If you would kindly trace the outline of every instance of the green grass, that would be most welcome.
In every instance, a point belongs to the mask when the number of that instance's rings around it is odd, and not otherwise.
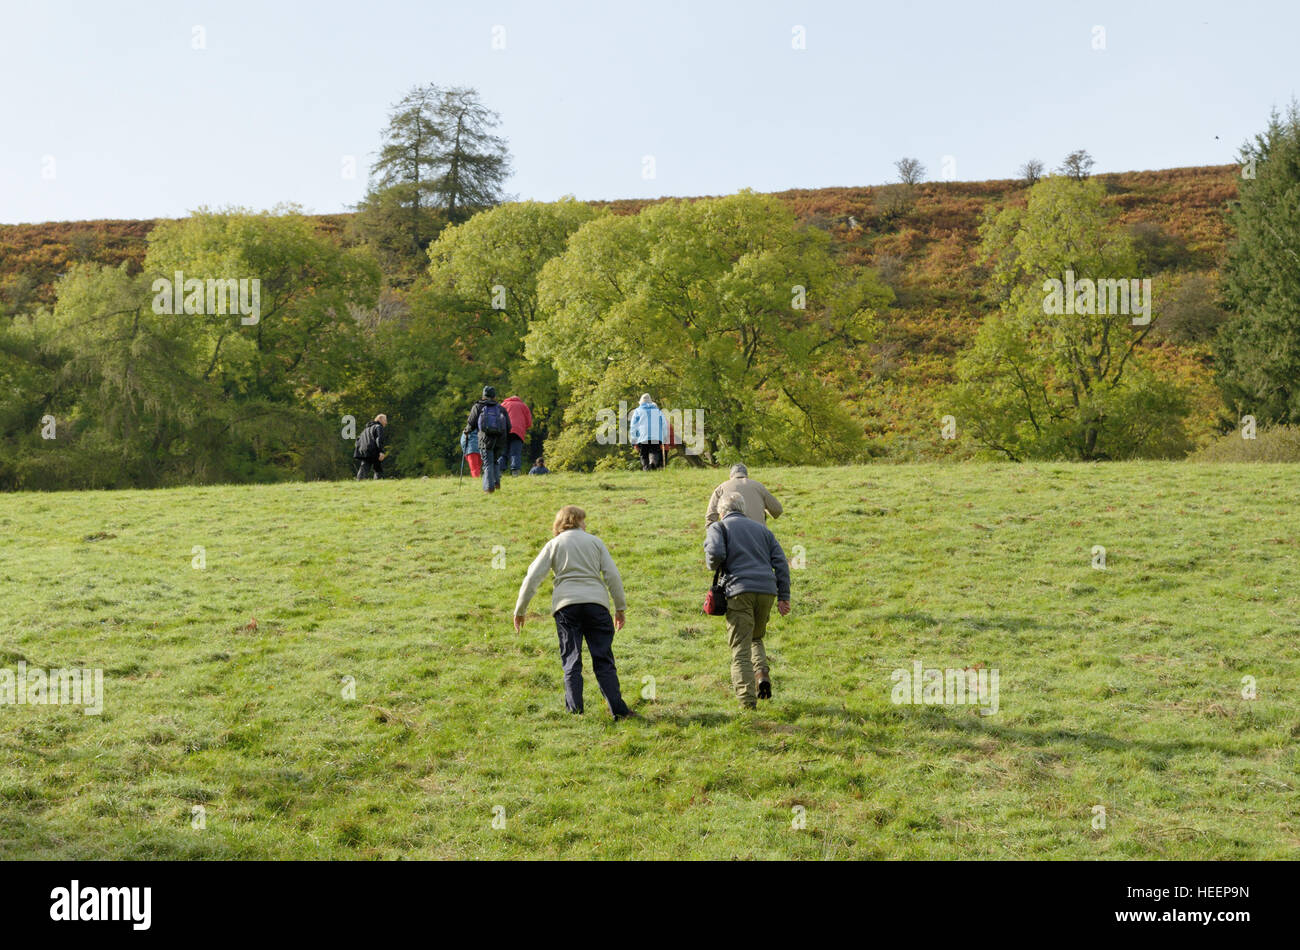
[[[723,622],[701,615],[703,512],[718,472],[605,473],[510,480],[494,499],[455,479],[0,496],[0,667],[103,667],[106,705],[97,718],[66,706],[0,706],[0,858],[1285,858],[1300,849],[1299,711],[1300,483],[1293,467],[1150,464],[954,465],[757,471],[788,511],[773,527],[789,554],[801,544],[807,565],[794,573],[794,612],[769,631],[776,699],[744,714],[731,696]],[[580,503],[621,567],[630,599],[628,626],[614,641],[624,692],[643,719],[612,723],[587,667],[587,714],[566,714],[547,582],[520,636],[508,620],[519,583],[561,503]],[[1000,670],[1000,711],[984,718],[968,706],[893,705],[891,671],[921,659],[927,667],[988,667]],[[1107,570],[1091,568],[1093,545],[1107,548]],[[206,547],[206,570],[191,567],[194,545]],[[1241,697],[1245,675],[1257,678],[1258,698]],[[191,828],[192,806],[202,804],[207,827]],[[1106,829],[1092,828],[1095,805],[1106,808]],[[806,828],[792,828],[795,805],[806,809]],[[496,545],[504,546],[505,570],[492,568]],[[355,678],[355,700],[343,698],[345,677]],[[649,675],[658,698],[638,698]]]

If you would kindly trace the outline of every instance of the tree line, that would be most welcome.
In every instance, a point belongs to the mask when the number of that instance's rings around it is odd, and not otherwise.
[[[869,346],[889,318],[894,291],[875,269],[849,264],[824,231],[798,219],[776,198],[745,192],[717,199],[663,201],[626,216],[570,199],[547,203],[510,201],[503,191],[511,160],[496,117],[470,89],[429,86],[412,90],[392,110],[365,197],[342,238],[324,232],[296,208],[201,210],[153,228],[142,267],[76,262],[57,280],[53,304],[23,306],[0,321],[0,486],[7,488],[119,487],[340,477],[349,473],[350,433],[382,409],[394,424],[392,468],[408,477],[454,469],[463,414],[486,382],[524,397],[534,409],[536,442],[553,467],[586,469],[626,463],[627,448],[596,439],[600,411],[647,390],[666,408],[703,411],[706,449],[712,459],[822,464],[866,459],[863,433],[830,380],[846,355]],[[1158,270],[1157,247],[1117,222],[1085,152],[1074,153],[1054,176],[1036,169],[1023,203],[990,210],[981,234],[990,310],[943,399],[961,432],[991,455],[1016,459],[1178,457],[1189,451],[1187,392],[1158,359],[1160,326],[1209,323],[1226,431],[1249,413],[1263,426],[1296,424],[1300,408],[1300,212],[1300,118],[1294,105],[1243,149],[1239,196],[1228,212],[1236,233],[1213,293],[1155,295],[1148,323],[1126,312],[1053,312],[1042,289],[1065,274],[1115,287]],[[258,319],[177,288],[194,306],[169,313],[157,305],[158,281],[258,280]],[[925,173],[918,161],[903,161],[900,187],[913,189]]]

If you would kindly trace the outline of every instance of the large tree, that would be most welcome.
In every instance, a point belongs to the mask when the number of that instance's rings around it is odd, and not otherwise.
[[[1138,256],[1130,233],[1115,224],[1101,183],[1056,176],[1042,180],[1030,190],[1027,207],[1009,207],[985,223],[983,251],[992,269],[992,292],[1002,306],[982,324],[973,346],[957,360],[958,381],[948,398],[959,427],[986,448],[1013,459],[1042,458],[1097,459],[1177,456],[1189,448],[1182,421],[1186,411],[1185,398],[1175,384],[1156,375],[1142,363],[1142,347],[1153,324],[1135,311],[1140,296],[1151,302],[1141,283]],[[1115,295],[1123,289],[1129,307],[1115,306]],[[1097,291],[1090,300],[1085,281]]]
[[[447,223],[457,223],[502,200],[502,186],[510,170],[507,143],[492,131],[499,125],[499,116],[482,105],[476,90],[459,87],[444,88],[431,84],[413,88],[392,109],[377,159],[373,165],[367,194],[359,204],[353,227],[401,282],[414,277],[422,263],[425,249]]]
[[[492,132],[500,123],[500,115],[484,107],[475,89],[462,87],[443,88],[433,116],[442,145],[436,155],[434,166],[436,173],[434,193],[452,223],[460,223],[479,211],[503,201],[503,185],[510,172],[509,154],[505,140]]]
[[[634,216],[603,216],[588,223],[571,238],[566,251],[544,266],[538,288],[539,315],[526,339],[529,360],[553,365],[570,393],[563,434],[547,446],[547,456],[560,464],[585,465],[616,449],[598,442],[599,412],[651,390],[662,408],[705,411],[705,442],[715,456],[810,462],[853,458],[861,447],[862,434],[843,411],[841,396],[824,385],[821,372],[844,347],[860,344],[871,335],[875,312],[893,299],[871,272],[845,269],[833,258],[825,233],[800,226],[789,210],[773,197],[744,192],[723,199],[661,202]]]
[[[0,336],[0,380],[19,387],[11,399],[0,398],[0,434],[7,447],[21,446],[21,458],[0,466],[0,484],[27,487],[112,487],[336,475],[346,471],[351,447],[340,438],[341,415],[374,412],[366,393],[375,365],[352,311],[373,302],[381,278],[376,267],[356,252],[344,250],[293,209],[271,213],[198,211],[187,219],[160,223],[151,233],[143,273],[131,275],[129,266],[74,265],[56,284],[56,305],[15,320]]]
[[[1224,270],[1224,297],[1232,315],[1220,330],[1215,346],[1218,382],[1234,422],[1244,414],[1254,415],[1260,423],[1300,424],[1300,109],[1293,101],[1284,117],[1274,113],[1265,131],[1241,148],[1243,170],[1238,199],[1230,207],[1230,221],[1236,232]]]
[[[175,438],[156,452],[148,477],[171,481],[253,480],[338,474],[348,455],[339,437],[341,414],[360,414],[371,407],[360,398],[371,369],[363,335],[351,312],[374,301],[381,280],[377,267],[357,251],[345,250],[294,209],[285,207],[268,213],[199,210],[186,219],[160,223],[151,233],[143,273],[137,282],[123,286],[124,276],[72,277],[61,286],[54,316],[63,339],[86,357],[68,359],[68,372],[103,394],[102,428],[128,444],[141,409],[179,420]],[[176,312],[155,282],[173,285],[179,271],[184,282],[199,281],[206,289],[193,300],[201,306]],[[257,291],[256,313],[245,314],[213,297],[210,287],[227,282]]]
[[[370,171],[371,177],[367,194],[359,206],[358,225],[363,231],[387,232],[395,222],[411,256],[418,256],[437,232],[438,220],[434,212],[438,157],[444,145],[436,113],[441,96],[437,86],[431,84],[412,88],[392,109],[379,154]]]
[[[260,290],[260,310],[255,323],[236,314],[204,314],[191,317],[206,329],[201,369],[202,377],[220,380],[230,394],[288,402],[304,399],[312,391],[338,392],[345,388],[356,372],[361,335],[351,308],[373,304],[379,295],[380,273],[372,261],[357,250],[343,248],[290,205],[263,214],[239,209],[217,212],[201,209],[184,219],[160,223],[151,233],[144,271],[152,278],[171,278],[177,270],[189,278],[257,279]]]
[[[62,424],[50,448],[79,484],[97,487],[125,487],[162,484],[172,479],[178,470],[192,472],[196,467],[191,429],[220,396],[219,388],[205,384],[196,371],[202,331],[192,320],[156,313],[147,275],[129,276],[127,263],[117,268],[94,264],[76,264],[56,284],[57,302],[52,312],[38,316],[37,326],[47,346],[55,348],[61,365],[53,386],[40,396],[49,414]]]

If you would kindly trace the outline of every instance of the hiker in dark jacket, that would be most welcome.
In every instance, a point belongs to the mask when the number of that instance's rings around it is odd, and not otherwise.
[[[770,699],[772,694],[771,678],[763,640],[773,603],[783,617],[790,612],[790,576],[788,562],[780,545],[767,527],[747,517],[745,496],[734,492],[724,495],[719,504],[720,520],[708,526],[704,545],[707,568],[721,572],[720,578],[727,600],[726,620],[732,656],[731,667],[733,686],[743,708],[755,709],[759,698]]]
[[[354,461],[360,461],[356,478],[360,480],[369,477],[377,479],[382,477],[382,462],[386,456],[387,416],[380,412],[363,430],[356,440],[354,450]]]
[[[510,419],[507,411],[497,402],[495,387],[484,386],[482,398],[475,403],[471,409],[464,432],[467,436],[472,431],[478,432],[479,451],[482,457],[483,473],[483,490],[489,494],[500,488],[501,471],[500,458],[503,454],[510,431]]]

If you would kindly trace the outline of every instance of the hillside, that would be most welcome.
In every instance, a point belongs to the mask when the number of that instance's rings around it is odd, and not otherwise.
[[[455,478],[0,496],[0,561],[4,566],[0,668],[101,667],[105,680],[99,716],[66,706],[0,706],[0,858],[632,858],[1229,859],[1294,857],[1300,838],[1294,794],[1300,712],[1290,688],[1300,677],[1293,641],[1300,571],[1293,517],[1300,491],[1287,466],[982,464],[756,471],[787,506],[774,531],[793,558],[793,613],[768,632],[776,697],[746,716],[731,697],[724,627],[698,610],[708,579],[699,548],[712,472],[610,473],[510,480],[491,501]],[[521,576],[561,503],[581,504],[627,580],[629,623],[613,642],[624,693],[642,718],[612,723],[587,672],[587,714],[565,714],[547,582],[519,635],[508,619]],[[997,712],[981,716],[972,705],[895,704],[895,672],[924,667],[999,672]],[[1094,546],[1105,546],[1105,570],[1093,569]],[[1257,682],[1257,699],[1243,697],[1244,677]]]
[[[890,186],[793,190],[776,194],[808,225],[826,230],[848,262],[875,266],[898,295],[872,346],[845,353],[841,367],[826,380],[842,392],[869,438],[872,454],[899,461],[969,453],[970,442],[941,442],[937,437],[943,385],[950,382],[953,356],[968,344],[991,304],[985,292],[985,274],[978,261],[979,225],[985,212],[1024,200],[1026,185],[1017,179],[982,182],[931,182],[917,186],[912,204],[890,204]],[[1228,237],[1224,208],[1236,193],[1236,165],[1098,175],[1125,225],[1139,228],[1151,262],[1158,320],[1162,292],[1189,274],[1214,276]],[[94,221],[0,226],[0,297],[10,309],[52,298],[51,282],[74,260],[140,264],[152,221]],[[1204,443],[1216,428],[1219,398],[1212,385],[1206,347],[1164,344],[1153,357],[1181,377],[1193,393],[1194,411],[1188,425],[1197,442]],[[323,230],[343,240],[348,214],[316,217]],[[620,200],[600,203],[623,215],[638,212],[648,201]]]

